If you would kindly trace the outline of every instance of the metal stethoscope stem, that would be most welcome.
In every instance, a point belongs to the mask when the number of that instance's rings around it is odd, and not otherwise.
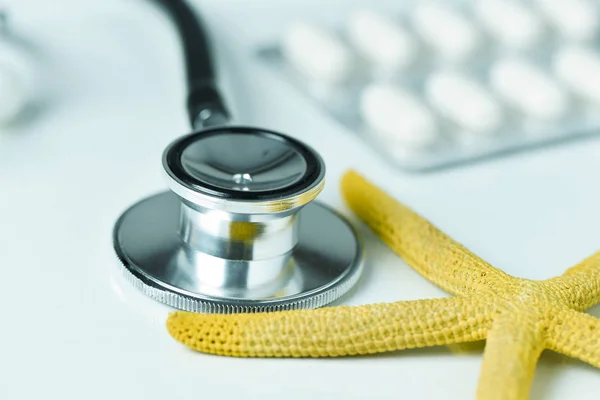
[[[218,198],[193,190],[178,178],[169,165],[170,147],[165,152],[165,166],[170,188],[181,200],[178,234],[185,250],[185,258],[190,261],[192,270],[196,271],[195,278],[204,283],[209,292],[217,295],[238,296],[254,298],[266,297],[283,289],[291,277],[294,269],[293,252],[299,242],[299,224],[298,211],[321,192],[324,182],[323,174],[303,192],[268,200],[249,202]],[[251,192],[256,179],[261,179],[260,170],[255,178],[253,170],[243,171],[231,174],[219,183],[243,192]],[[197,172],[210,170],[216,166],[194,154],[195,158],[187,160],[189,169],[194,168]],[[282,154],[262,167],[267,168],[287,159],[289,169],[294,166],[293,159],[299,155]],[[210,146],[211,139],[205,139]],[[211,265],[210,269],[201,267]]]

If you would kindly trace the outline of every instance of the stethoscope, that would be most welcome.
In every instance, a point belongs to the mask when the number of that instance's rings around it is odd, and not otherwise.
[[[163,152],[162,163],[170,190],[145,198],[128,208],[116,222],[113,235],[114,247],[126,279],[149,297],[176,308],[190,311],[218,313],[271,311],[320,307],[340,298],[358,281],[362,267],[362,246],[354,229],[343,216],[315,200],[324,187],[325,164],[316,151],[294,138],[266,129],[228,125],[230,117],[219,93],[208,45],[200,21],[184,0],[157,0],[177,26],[184,53],[188,89],[187,108],[194,133],[177,138]]]

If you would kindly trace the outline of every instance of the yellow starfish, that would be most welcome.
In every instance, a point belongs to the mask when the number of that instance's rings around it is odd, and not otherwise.
[[[168,331],[175,339],[197,351],[228,356],[249,357],[332,357],[375,353],[412,348],[472,342],[486,339],[484,358],[477,394],[479,399],[527,399],[537,360],[545,348],[582,360],[600,369],[600,320],[582,312],[600,302],[600,252],[569,269],[563,276],[541,281],[534,281],[513,277],[493,267],[444,234],[424,219],[386,194],[354,172],[348,172],[342,180],[342,192],[352,210],[389,246],[411,266],[431,282],[456,295],[455,297],[358,306],[343,306],[264,314],[211,315],[182,312],[172,312],[167,322]]]

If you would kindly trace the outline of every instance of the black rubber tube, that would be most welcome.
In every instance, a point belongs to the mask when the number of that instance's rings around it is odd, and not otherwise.
[[[179,34],[185,64],[187,85],[187,109],[190,122],[193,128],[201,112],[205,110],[222,115],[228,119],[229,115],[218,89],[214,67],[210,49],[208,37],[202,25],[201,18],[185,0],[153,0],[170,16]]]

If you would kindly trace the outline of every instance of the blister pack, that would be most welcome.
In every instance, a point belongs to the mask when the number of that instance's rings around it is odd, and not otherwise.
[[[464,1],[406,0],[396,11],[368,8],[350,10],[344,17],[344,23],[335,26],[316,20],[297,20],[290,22],[280,36],[257,49],[260,59],[311,99],[329,115],[375,148],[394,165],[407,170],[427,170],[575,138],[600,132],[600,2],[593,0],[480,0]]]

